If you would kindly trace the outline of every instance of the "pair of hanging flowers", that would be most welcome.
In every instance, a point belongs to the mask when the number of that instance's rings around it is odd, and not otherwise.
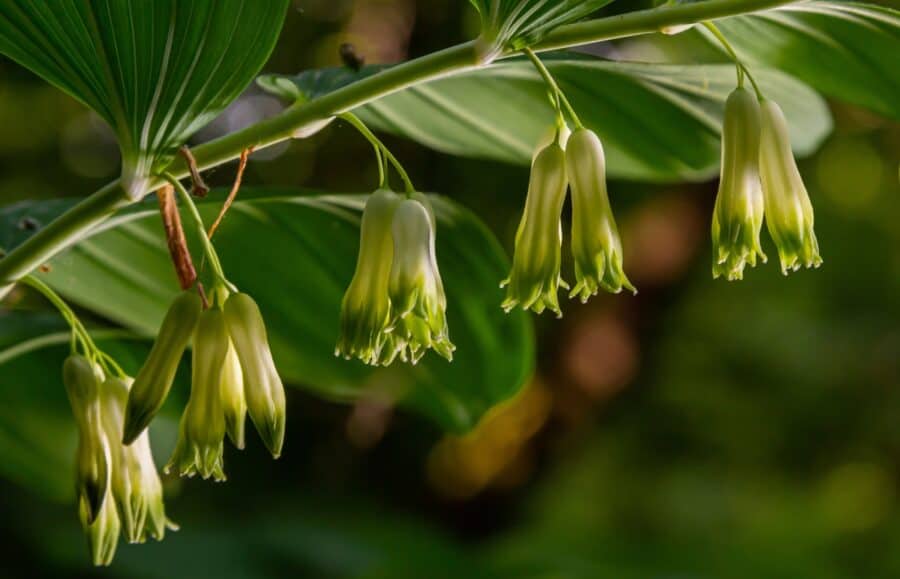
[[[343,116],[372,142],[378,160],[381,179],[380,187],[368,197],[362,215],[359,253],[355,272],[342,301],[340,317],[340,335],[334,353],[347,359],[356,358],[370,365],[388,365],[396,359],[416,364],[430,348],[451,362],[455,347],[450,340],[446,316],[447,302],[438,266],[435,249],[436,219],[431,203],[424,194],[416,192],[404,170],[383,144],[354,115]],[[401,195],[388,188],[386,180],[390,162],[400,174],[407,187],[407,195]]]
[[[745,266],[755,267],[758,260],[768,261],[760,243],[761,228],[764,220],[778,252],[782,271],[785,275],[802,267],[819,267],[822,262],[815,233],[813,208],[792,152],[788,125],[783,112],[776,102],[765,98],[750,74],[715,26],[707,22],[706,27],[721,41],[733,58],[737,68],[738,86],[726,100],[722,136],[722,151],[720,181],[712,221],[713,259],[712,269],[714,278],[725,277],[730,280],[742,279]],[[754,93],[743,87],[745,77],[750,79]]]

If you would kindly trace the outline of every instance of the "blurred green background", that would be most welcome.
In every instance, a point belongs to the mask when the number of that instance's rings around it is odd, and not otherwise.
[[[586,305],[567,301],[563,320],[538,317],[538,372],[518,397],[494,411],[465,438],[445,436],[423,419],[370,400],[351,407],[321,401],[294,389],[289,397],[288,453],[273,463],[256,443],[242,453],[227,451],[229,481],[223,485],[166,477],[167,509],[182,528],[161,543],[121,547],[111,569],[92,570],[70,495],[52,489],[0,480],[0,576],[216,577],[395,578],[487,577],[566,578],[868,578],[900,576],[900,208],[900,125],[854,107],[830,102],[836,128],[820,150],[799,163],[814,204],[824,267],[783,277],[772,261],[735,283],[711,280],[709,224],[716,189],[715,182],[681,185],[609,184],[626,251],[625,269],[641,294],[597,297]],[[117,144],[98,118],[68,97],[7,60],[0,60],[0,198],[3,202],[84,194],[114,178],[118,170]],[[296,0],[266,72],[286,73],[340,64],[339,45],[350,41],[369,63],[403,61],[476,35],[476,13],[458,0]],[[528,180],[525,168],[449,157],[401,139],[385,138],[422,189],[448,195],[480,214],[510,251]],[[337,124],[311,139],[280,145],[253,155],[245,181],[256,185],[301,186],[333,191],[366,191],[377,172],[367,144],[345,125]],[[253,88],[196,139],[207,140],[281,110],[280,101]],[[642,40],[599,47],[604,54],[668,60],[666,45]],[[65,411],[65,398],[55,370],[43,379],[57,398],[46,402]],[[162,457],[171,445],[171,429],[163,428],[155,447]],[[210,182],[227,186],[233,167],[211,171]],[[776,253],[764,233],[766,252]]]

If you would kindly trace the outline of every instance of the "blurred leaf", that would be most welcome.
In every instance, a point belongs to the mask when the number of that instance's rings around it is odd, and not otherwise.
[[[215,240],[229,278],[256,299],[265,315],[276,362],[286,380],[330,399],[350,401],[367,396],[395,399],[432,419],[445,429],[460,432],[470,429],[488,409],[518,392],[532,368],[533,340],[529,319],[525,314],[505,315],[499,307],[502,293],[498,286],[509,265],[497,241],[473,214],[441,197],[432,198],[438,215],[437,254],[449,301],[448,310],[451,338],[459,346],[452,364],[430,353],[417,367],[399,365],[377,370],[333,356],[341,298],[352,275],[358,248],[358,221],[364,200],[361,196],[302,197],[295,191],[245,191],[229,214]],[[144,334],[153,335],[177,289],[155,204],[144,204],[113,219],[73,249],[55,259],[45,279],[69,300]],[[62,211],[70,203],[56,201],[49,212],[42,203],[16,205],[3,215],[14,222],[34,210],[44,221],[52,211]],[[200,208],[209,223],[218,211],[219,202],[205,201]]]
[[[799,3],[749,16],[734,17],[718,21],[717,25],[742,57],[754,65],[776,67],[796,77],[828,96],[865,107],[900,120],[900,12],[889,8],[854,2],[813,1]],[[718,47],[717,41],[704,31],[704,35]]]
[[[483,38],[495,47],[497,51],[507,48],[518,49],[534,44],[554,29],[562,25],[573,22],[587,16],[614,0],[469,0],[481,14]]]
[[[733,65],[678,66],[612,62],[576,54],[561,53],[543,58],[585,123],[603,138],[611,176],[649,181],[703,180],[716,172],[720,156],[719,135],[725,99],[736,83]],[[519,60],[504,61],[484,69],[415,86],[379,100],[357,111],[373,127],[402,135],[441,151],[462,156],[495,159],[524,165],[530,163],[535,144],[555,119],[543,83],[529,61]],[[805,85],[777,71],[759,70],[756,75],[766,93],[781,104],[789,120],[795,150],[803,156],[815,150],[832,128],[830,114],[823,100]],[[295,77],[263,76],[260,85],[287,99],[311,98],[352,81],[353,75],[345,69],[305,72]]]
[[[189,2],[132,0],[6,0],[0,4],[0,51],[92,108],[112,126],[120,142],[127,179],[145,177],[155,163],[162,161],[238,96],[265,63],[279,35],[289,0],[193,0]]]

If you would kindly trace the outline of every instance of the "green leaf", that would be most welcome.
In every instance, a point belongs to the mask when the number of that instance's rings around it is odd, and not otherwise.
[[[719,135],[725,99],[737,84],[733,65],[659,65],[612,62],[585,56],[564,53],[543,58],[584,122],[602,137],[607,154],[610,176],[652,181],[701,180],[716,174],[720,152]],[[379,100],[357,111],[371,126],[412,139],[440,151],[458,155],[529,164],[538,139],[555,122],[544,84],[530,62],[519,59],[501,62],[490,67],[412,87]],[[831,131],[831,117],[823,100],[805,85],[778,71],[760,70],[756,75],[766,94],[781,104],[789,120],[795,152],[802,155],[813,152]],[[324,71],[309,71],[293,77],[266,76],[259,79],[262,87],[288,99],[311,98],[350,82],[354,76],[344,68]],[[364,69],[364,76],[376,72]]]
[[[890,8],[855,2],[812,1],[795,4],[757,14],[724,19],[716,23],[742,59],[746,60],[752,71],[759,66],[775,67],[796,77],[827,96],[861,106],[895,119],[900,119],[900,12]],[[691,35],[701,35],[717,49],[721,46],[707,31],[699,29],[681,38],[676,37],[670,41],[659,39],[660,45],[691,42]]]
[[[123,175],[127,189],[140,193],[142,179],[168,161],[174,149],[224,109],[247,86],[265,63],[279,35],[289,0],[60,0],[6,0],[0,4],[0,51],[89,106],[109,123],[118,137],[123,159]]]
[[[489,47],[485,51],[494,55],[504,49],[517,50],[536,43],[555,28],[584,18],[614,0],[469,0],[479,12],[482,20],[482,39]]]
[[[529,318],[521,312],[506,316],[499,307],[503,295],[498,285],[508,271],[508,262],[497,241],[473,214],[444,198],[432,198],[438,218],[437,255],[447,293],[451,337],[458,347],[452,364],[430,353],[417,367],[399,365],[377,370],[333,356],[341,299],[353,273],[358,247],[358,222],[364,199],[360,196],[301,196],[295,191],[256,191],[245,188],[214,239],[229,278],[258,301],[267,322],[276,363],[286,380],[329,399],[352,401],[365,397],[388,397],[429,417],[445,429],[461,433],[471,428],[488,409],[517,393],[531,372],[533,361],[533,338]],[[143,204],[112,219],[71,250],[55,259],[45,279],[69,300],[139,333],[153,335],[178,287],[168,254],[155,204]],[[17,205],[2,215],[8,226],[33,212],[43,221],[69,204],[57,201],[52,211],[40,211],[43,204]],[[201,202],[201,212],[210,223],[221,203]]]

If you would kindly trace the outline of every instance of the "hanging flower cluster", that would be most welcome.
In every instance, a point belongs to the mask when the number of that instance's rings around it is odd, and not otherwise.
[[[502,306],[507,312],[518,306],[539,313],[548,309],[561,317],[557,294],[559,286],[569,290],[569,285],[561,277],[562,212],[568,189],[572,192],[571,248],[575,266],[575,285],[568,294],[570,298],[579,297],[583,303],[602,289],[617,294],[624,288],[637,293],[624,272],[622,246],[607,192],[605,155],[600,139],[594,132],[583,127],[575,112],[547,70],[533,52],[525,50],[547,83],[559,119],[550,139],[541,138],[534,157],[524,211],[516,235],[512,271],[500,285],[508,290]],[[565,110],[577,126],[571,133],[564,118]]]
[[[164,471],[190,477],[199,474],[203,479],[225,480],[223,449],[226,434],[238,449],[245,448],[244,422],[248,413],[269,452],[278,459],[284,442],[286,414],[284,389],[273,360],[261,312],[251,297],[238,291],[225,277],[222,267],[189,193],[172,178],[171,182],[181,195],[202,241],[213,276],[209,300],[198,282],[192,265],[179,269],[179,279],[186,270],[191,274],[181,285],[188,288],[173,299],[147,358],[133,381],[108,354],[100,351],[76,316],[53,290],[33,277],[24,280],[56,305],[72,328],[71,354],[64,363],[63,379],[80,435],[76,459],[76,483],[79,513],[95,565],[110,565],[121,533],[130,542],[144,542],[148,536],[161,541],[167,529],[178,529],[165,514],[162,484],[153,459],[147,427],[166,402],[185,350],[192,344],[192,380],[190,397],[181,418],[177,443]],[[190,264],[190,255],[185,245],[172,252]],[[179,240],[185,239],[178,220]]]
[[[758,258],[764,263],[768,260],[761,248],[760,233],[765,216],[768,230],[778,250],[782,271],[785,275],[802,267],[819,267],[822,261],[813,227],[814,218],[812,205],[793,156],[786,119],[778,104],[765,98],[745,67],[739,61],[724,38],[712,24],[705,25],[724,43],[736,61],[738,73],[738,86],[726,100],[722,138],[722,156],[720,180],[712,222],[713,258],[713,278],[724,276],[730,280],[742,279],[745,265],[755,266]],[[745,75],[753,84],[756,95],[742,87]]]
[[[348,359],[355,358],[372,365],[388,365],[397,358],[416,364],[430,348],[450,361],[455,348],[449,338],[446,316],[446,299],[435,254],[435,234],[436,222],[430,202],[424,194],[412,193],[407,199],[388,189],[379,189],[368,198],[363,212],[359,255],[355,273],[343,299],[341,311],[341,331],[335,353]]]
[[[114,557],[120,533],[131,543],[143,543],[148,536],[161,541],[166,530],[178,528],[166,517],[161,482],[153,460],[148,434],[144,433],[128,446],[122,443],[122,419],[130,381],[127,377],[106,373],[110,370],[90,361],[86,356],[75,353],[66,358],[63,368],[63,380],[78,428],[79,438],[76,457],[76,484],[79,516],[87,536],[94,565],[109,565]]]

